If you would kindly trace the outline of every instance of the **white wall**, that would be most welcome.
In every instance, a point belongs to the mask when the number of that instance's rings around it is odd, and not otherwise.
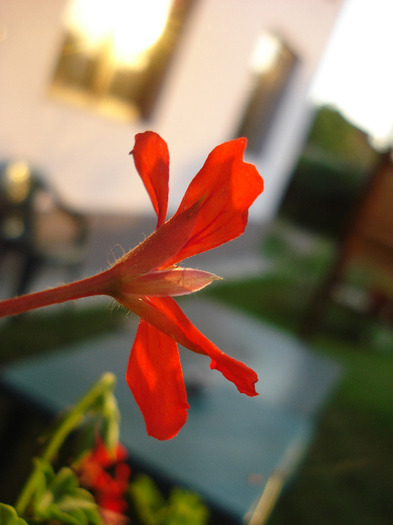
[[[266,181],[266,191],[254,207],[252,216],[264,221],[274,214],[291,168],[301,146],[308,121],[308,87],[324,48],[341,4],[340,0],[201,0],[196,6],[160,98],[156,114],[147,127],[158,132],[168,141],[171,155],[171,204],[175,207],[189,181],[202,164],[206,156],[215,145],[231,138],[238,124],[252,82],[249,60],[260,32],[264,30],[277,30],[301,57],[301,64],[292,82],[292,89],[284,101],[269,138],[269,146],[259,158],[247,158],[257,164]],[[132,148],[134,134],[145,129],[146,125],[139,122],[124,123],[62,104],[46,94],[62,39],[62,14],[67,0],[1,0],[0,5],[0,99],[0,159],[23,158],[42,168],[66,201],[80,209],[128,212],[141,212],[150,209],[150,203],[135,173],[128,151]]]

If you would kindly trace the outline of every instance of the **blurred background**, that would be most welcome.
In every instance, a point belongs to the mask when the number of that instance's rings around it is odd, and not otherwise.
[[[393,41],[390,24],[393,12],[390,0],[146,0],[142,2],[115,0],[2,0],[0,10],[0,299],[99,272],[155,228],[150,202],[129,156],[136,133],[151,128],[167,141],[171,157],[170,208],[173,212],[188,184],[215,145],[239,136],[248,137],[246,160],[255,164],[265,179],[265,191],[250,210],[250,226],[243,239],[200,260],[205,268],[224,276],[227,281],[201,294],[204,299],[218,302],[245,314],[257,323],[265,323],[342,367],[342,374],[314,419],[315,432],[304,459],[276,497],[269,523],[389,524],[393,516],[392,420],[393,378],[393,161],[391,153],[393,134],[392,78],[390,64]],[[88,302],[80,309],[61,308],[0,325],[1,362],[5,365],[103,333],[116,331],[123,320],[117,311],[108,317],[105,304]],[[4,415],[16,413],[6,394],[0,403]]]

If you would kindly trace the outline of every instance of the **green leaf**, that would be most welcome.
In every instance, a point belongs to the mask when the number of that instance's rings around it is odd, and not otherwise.
[[[184,489],[176,488],[172,490],[167,501],[162,495],[154,481],[150,477],[143,475],[139,475],[130,485],[130,494],[137,513],[141,521],[145,525],[206,525],[209,520],[209,512],[207,508],[203,503],[199,495]]]
[[[209,517],[209,512],[207,508],[203,503],[199,495],[181,488],[176,488],[171,491],[166,510],[166,518],[164,522],[167,525],[204,525],[208,523]]]
[[[37,458],[34,460],[36,472],[35,476],[35,484],[34,501],[38,502],[42,500],[47,492],[48,488],[48,484],[54,476],[54,472],[52,467],[49,462],[45,461],[40,458]]]
[[[28,525],[25,520],[19,517],[18,516],[14,508],[6,504],[0,503],[0,525]]]
[[[138,475],[130,485],[129,490],[132,500],[135,506],[135,509],[142,522],[146,525],[160,525],[162,522],[157,519],[158,514],[165,504],[165,501],[153,480],[149,477],[145,475]]]
[[[65,525],[100,525],[102,522],[99,511],[99,508],[90,492],[80,487],[78,478],[74,472],[68,467],[63,467],[56,474],[48,462],[42,460],[37,461],[39,486],[34,496],[34,516],[42,520],[53,521],[57,521]]]
[[[53,479],[50,487],[53,493],[53,497],[55,501],[61,499],[65,494],[69,494],[73,493],[77,490],[79,486],[79,482],[77,477],[73,471],[66,467],[62,467]]]

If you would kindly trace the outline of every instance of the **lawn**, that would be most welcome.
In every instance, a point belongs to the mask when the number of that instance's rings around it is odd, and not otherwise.
[[[0,325],[1,350],[0,355],[0,366],[12,361],[24,359],[49,352],[71,344],[78,341],[103,334],[115,329],[124,317],[124,313],[119,309],[110,309],[104,306],[80,308],[72,304],[68,304],[56,309],[48,309],[44,316],[41,312],[32,312],[28,314],[6,320]]]
[[[376,344],[379,329],[386,335],[386,330],[376,322],[333,305],[327,313],[329,324],[322,329],[311,345],[315,351],[331,356],[343,365],[344,375],[341,383],[321,415],[314,443],[300,470],[282,496],[269,521],[269,525],[286,525],[291,524],[312,525],[387,525],[393,523],[393,344],[393,334],[381,345]],[[306,242],[284,242],[281,236],[275,232],[266,239],[262,249],[263,255],[271,261],[272,270],[263,276],[221,284],[206,291],[209,296],[246,311],[253,316],[278,326],[290,333],[297,332],[304,311],[320,277],[325,272],[332,257],[332,247],[322,240],[316,240],[314,247]]]

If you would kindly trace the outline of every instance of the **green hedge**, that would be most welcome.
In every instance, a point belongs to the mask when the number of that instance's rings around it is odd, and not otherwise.
[[[316,233],[321,233],[335,238],[340,235],[349,217],[350,212],[356,200],[364,185],[365,175],[359,168],[355,168],[342,163],[329,163],[325,160],[321,160],[303,156],[300,160],[295,170],[281,205],[279,213],[280,216]]]

